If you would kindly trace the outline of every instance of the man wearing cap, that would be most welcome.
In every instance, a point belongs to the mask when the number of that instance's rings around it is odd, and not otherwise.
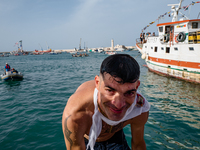
[[[125,54],[116,54],[108,57],[102,62],[100,69],[100,74],[96,76],[94,80],[88,81],[79,86],[73,95],[69,98],[62,117],[62,126],[67,150],[108,150],[130,150],[124,135],[123,128],[130,123],[132,137],[131,144],[132,150],[146,150],[146,145],[144,139],[144,126],[148,119],[148,113],[151,105],[148,102],[137,90],[140,84],[139,78],[140,72],[140,68],[136,60],[129,55]]]
[[[7,62],[4,68],[5,75],[8,71],[10,71],[10,67]]]

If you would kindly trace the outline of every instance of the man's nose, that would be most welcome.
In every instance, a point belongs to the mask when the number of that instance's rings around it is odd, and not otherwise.
[[[125,104],[125,98],[123,94],[117,93],[116,93],[112,102],[115,106],[117,109],[121,109]]]

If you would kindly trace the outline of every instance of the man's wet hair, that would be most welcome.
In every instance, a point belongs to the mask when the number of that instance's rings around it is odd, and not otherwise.
[[[114,79],[118,78],[122,79],[120,81],[114,80],[116,81],[123,84],[124,83],[132,83],[136,82],[139,78],[140,74],[140,69],[139,65],[135,59],[129,55],[127,54],[114,54],[109,56],[105,59],[104,60],[101,65],[100,69],[100,73],[103,77],[104,79],[104,74],[107,73],[111,75]]]

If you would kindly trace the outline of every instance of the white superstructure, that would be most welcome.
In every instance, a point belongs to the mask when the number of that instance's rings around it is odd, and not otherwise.
[[[137,49],[142,53],[142,58],[145,59],[147,66],[150,70],[159,74],[163,74],[167,76],[170,76],[186,80],[192,82],[200,83],[200,19],[196,19],[190,20],[186,17],[178,20],[178,14],[181,7],[182,0],[181,0],[179,4],[174,4],[170,5],[173,12],[173,17],[172,22],[157,24],[158,30],[158,36],[151,36],[147,37],[144,43],[137,42],[136,45]]]

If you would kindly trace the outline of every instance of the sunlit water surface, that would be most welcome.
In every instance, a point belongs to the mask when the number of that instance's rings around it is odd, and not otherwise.
[[[94,79],[94,76],[99,74],[100,65],[102,61],[108,55],[97,53],[89,53],[89,57],[77,58],[72,57],[69,53],[63,53],[58,55],[37,55],[1,57],[0,62],[1,73],[3,73],[3,68],[6,62],[16,69],[24,74],[24,79],[21,81],[0,81],[0,149],[5,150],[38,149],[45,150],[57,150],[66,149],[63,136],[61,123],[62,113],[66,103],[71,94],[75,91],[78,86],[85,81]],[[168,149],[200,149],[200,85],[193,84],[183,81],[157,75],[151,72],[144,66],[145,62],[141,58],[140,54],[136,51],[127,51],[127,53],[136,58],[141,67],[141,77],[140,75],[141,84],[139,90],[147,99],[151,105],[148,122],[146,123],[144,136],[146,143],[147,149],[152,150],[157,149],[161,150]],[[131,139],[130,126],[124,127],[124,129],[129,146],[131,146]]]

